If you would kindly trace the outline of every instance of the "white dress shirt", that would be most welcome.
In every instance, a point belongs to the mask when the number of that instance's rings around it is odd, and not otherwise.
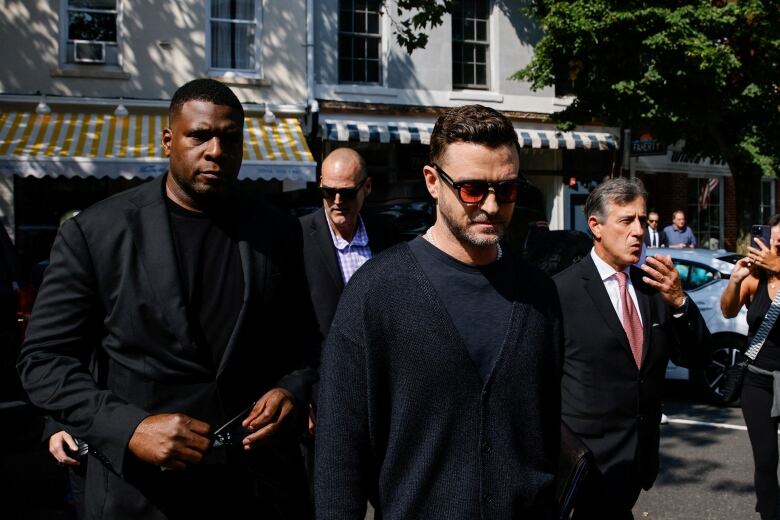
[[[650,247],[659,247],[660,245],[660,236],[658,230],[655,230],[649,227],[648,226],[647,232],[648,230],[650,241]]]
[[[611,302],[620,321],[623,323],[623,315],[620,297],[620,291],[618,281],[616,275],[617,271],[599,257],[594,248],[591,248],[591,256],[607,291]],[[627,280],[627,288],[630,296],[634,303],[636,311],[641,323],[643,323],[635,290],[631,281],[629,267],[623,271],[628,275]]]

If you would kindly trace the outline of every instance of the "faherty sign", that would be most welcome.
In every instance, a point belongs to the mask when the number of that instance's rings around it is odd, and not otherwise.
[[[641,156],[664,155],[667,153],[667,145],[656,139],[648,132],[638,132],[634,133],[632,130],[632,135],[638,135],[638,138],[632,138],[630,145],[630,156]]]

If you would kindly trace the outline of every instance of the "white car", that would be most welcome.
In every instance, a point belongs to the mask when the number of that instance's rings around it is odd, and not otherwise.
[[[689,370],[669,362],[666,373],[666,379],[688,380],[697,386],[710,401],[716,404],[723,404],[722,391],[723,374],[729,367],[742,360],[748,332],[746,317],[746,308],[742,308],[736,317],[729,319],[724,318],[720,310],[720,298],[736,262],[742,256],[722,250],[657,248],[647,248],[646,255],[656,254],[669,255],[672,259],[682,280],[683,288],[699,309],[712,335],[713,343],[713,352],[712,361],[706,369]]]

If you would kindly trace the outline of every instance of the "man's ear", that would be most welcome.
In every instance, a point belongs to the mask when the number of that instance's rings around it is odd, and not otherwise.
[[[423,169],[424,180],[427,189],[434,200],[438,200],[438,194],[439,186],[438,177],[434,168],[430,165],[426,165]]]
[[[601,224],[595,215],[591,215],[588,219],[588,226],[595,240],[601,240]]]
[[[365,182],[366,194],[366,196],[370,195],[372,188],[371,177],[368,177]]]
[[[170,147],[172,139],[172,130],[169,128],[165,128],[162,133],[161,145],[162,144],[165,157],[170,157]]]

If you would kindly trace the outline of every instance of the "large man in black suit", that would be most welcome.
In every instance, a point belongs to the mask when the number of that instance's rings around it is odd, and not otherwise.
[[[320,187],[323,199],[323,208],[300,218],[303,231],[305,267],[313,304],[323,338],[327,335],[343,288],[353,273],[379,250],[377,246],[381,241],[377,233],[370,233],[360,214],[364,201],[371,191],[371,180],[367,174],[364,159],[355,151],[348,148],[338,148],[329,154],[322,164]]]
[[[645,227],[647,195],[640,181],[619,178],[604,182],[593,191],[586,202],[585,210],[594,245],[589,255],[555,277],[564,317],[565,350],[562,383],[562,419],[593,452],[598,467],[575,502],[574,519],[632,519],[631,510],[642,488],[649,489],[657,476],[662,387],[668,359],[683,366],[705,362],[709,353],[709,333],[695,304],[685,295],[673,264],[668,256],[649,256],[640,269],[633,266],[640,258]]]
[[[295,220],[240,196],[235,188],[243,151],[243,110],[236,96],[221,83],[208,79],[189,82],[176,92],[171,102],[169,127],[163,131],[162,142],[170,167],[165,176],[101,202],[64,224],[55,243],[18,366],[30,399],[91,446],[87,471],[87,518],[225,518],[253,511],[261,518],[306,518],[309,508],[305,477],[296,439],[304,421],[310,386],[316,377],[319,337],[305,285],[300,228]],[[90,374],[87,363],[93,353],[106,361],[97,382]]]

